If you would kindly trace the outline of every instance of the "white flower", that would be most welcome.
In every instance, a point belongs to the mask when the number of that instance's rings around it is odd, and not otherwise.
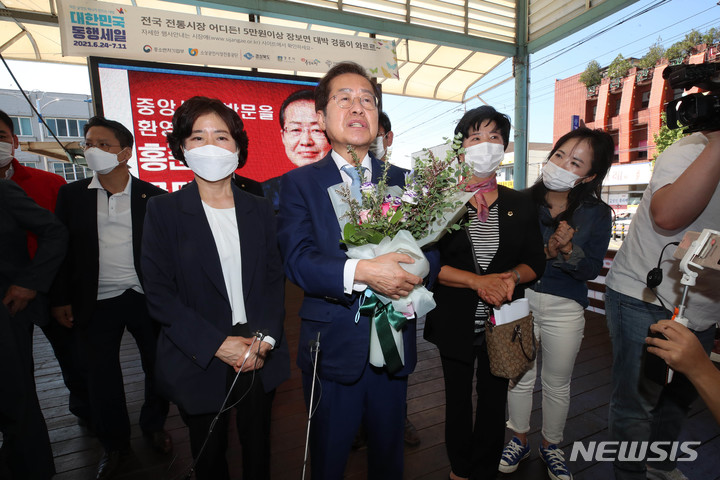
[[[413,205],[417,203],[417,194],[413,191],[409,190],[405,190],[401,198],[402,201],[409,204]]]

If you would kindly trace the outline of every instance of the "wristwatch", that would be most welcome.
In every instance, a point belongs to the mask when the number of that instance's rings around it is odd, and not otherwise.
[[[515,283],[516,285],[520,283],[520,277],[521,279],[519,272],[515,269],[511,269],[510,272],[512,272],[514,275]]]

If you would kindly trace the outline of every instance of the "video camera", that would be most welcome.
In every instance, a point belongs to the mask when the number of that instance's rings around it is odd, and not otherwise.
[[[679,128],[677,124],[687,127],[687,132],[709,131],[720,130],[720,63],[706,63],[694,65],[680,65],[667,67],[663,72],[663,78],[668,80],[672,89],[680,88],[687,89],[695,86],[710,93],[705,94],[701,93],[690,94],[678,99],[669,102],[666,107],[667,126],[671,129]]]

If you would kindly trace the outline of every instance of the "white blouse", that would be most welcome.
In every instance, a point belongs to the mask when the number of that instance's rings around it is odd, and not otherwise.
[[[247,323],[244,301],[242,278],[241,248],[235,208],[218,209],[210,206],[204,202],[201,202],[213,235],[220,260],[223,275],[232,311],[232,325]]]

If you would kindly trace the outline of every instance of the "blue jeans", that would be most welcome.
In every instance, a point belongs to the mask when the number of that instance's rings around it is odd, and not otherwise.
[[[613,350],[612,393],[609,416],[609,432],[612,441],[677,441],[690,404],[681,402],[669,393],[667,388],[646,378],[642,372],[642,360],[643,350],[650,325],[660,320],[671,318],[672,313],[664,308],[642,301],[607,288],[605,296],[606,314]],[[646,480],[646,460],[614,461],[615,478],[619,480],[633,479]],[[713,327],[701,332],[694,332],[708,353],[712,347],[715,333]],[[675,468],[675,461],[669,459],[662,462],[647,463],[656,468],[667,471]]]

